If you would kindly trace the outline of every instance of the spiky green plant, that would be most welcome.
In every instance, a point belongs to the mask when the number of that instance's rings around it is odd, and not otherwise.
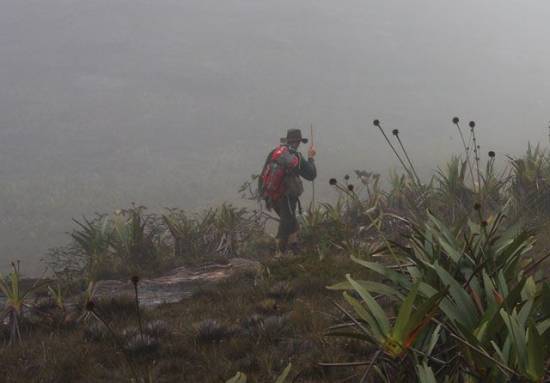
[[[349,285],[361,298],[361,302],[346,292],[343,293],[345,299],[354,309],[357,318],[343,309],[342,310],[359,328],[363,339],[374,343],[386,354],[394,359],[401,358],[414,344],[420,334],[429,323],[440,302],[447,293],[446,289],[418,303],[418,284],[414,285],[399,307],[398,314],[393,325],[381,306],[373,297],[363,283],[359,283],[347,275]],[[371,287],[373,291],[384,291],[391,294],[393,298],[401,296],[397,291],[381,287],[379,284],[366,284]],[[340,335],[357,337],[357,334],[333,333],[329,335]],[[331,287],[335,289],[348,288],[348,284]]]
[[[512,178],[510,191],[516,202],[516,206],[517,210],[529,211],[529,213],[546,213],[550,211],[550,159],[546,151],[542,149],[538,145],[534,148],[530,143],[524,157],[510,158],[512,169]]]
[[[114,253],[115,258],[125,263],[131,268],[135,269],[151,263],[155,258],[156,252],[156,248],[154,244],[154,238],[158,233],[158,227],[151,227],[149,224],[150,217],[144,215],[145,207],[141,206],[132,206],[131,208],[118,212],[112,217],[113,233],[110,243]]]
[[[189,217],[186,212],[180,209],[169,209],[169,213],[162,216],[162,217],[174,241],[174,257],[182,257],[190,254],[194,255],[198,253],[198,248],[200,248],[199,239],[196,220]]]
[[[534,244],[534,235],[519,224],[509,222],[504,212],[475,223],[450,228],[430,213],[426,223],[411,223],[412,232],[407,244],[395,247],[385,252],[389,262],[397,255],[407,266],[388,267],[386,262],[374,262],[353,257],[354,261],[384,278],[390,286],[359,281],[334,287],[355,290],[359,288],[395,299],[417,292],[424,299],[432,299],[448,289],[448,295],[440,300],[437,312],[423,334],[415,343],[417,358],[426,355],[443,363],[437,374],[439,378],[449,377],[467,382],[477,379],[488,382],[496,382],[514,378],[537,382],[544,378],[544,363],[549,359],[548,347],[541,348],[535,356],[535,338],[547,341],[550,336],[550,307],[544,303],[550,296],[550,290],[533,272],[539,262],[530,255]],[[363,292],[361,296],[368,304],[364,306],[357,302],[351,301],[355,311],[364,310],[361,325],[368,323],[368,329],[373,327],[367,317],[383,317],[379,306]],[[456,350],[461,350],[462,360],[455,360]]]
[[[111,243],[113,232],[113,228],[109,217],[105,215],[97,215],[94,219],[89,219],[85,217],[80,221],[73,219],[78,227],[71,232],[71,236],[76,245],[78,250],[84,254],[85,263],[84,268],[85,272],[89,278],[95,277],[99,270],[107,265],[111,265],[109,250]]]
[[[55,288],[48,286],[48,292],[54,303],[56,307],[63,311],[64,312],[66,307],[65,306],[65,296],[61,286],[58,282],[55,287]]]
[[[451,222],[456,222],[457,219],[462,218],[467,215],[473,204],[475,199],[475,193],[466,184],[467,161],[462,161],[458,156],[453,156],[446,166],[446,170],[438,170],[436,177],[437,187],[435,195],[442,209],[448,211]]]
[[[5,297],[5,303],[2,312],[0,312],[0,323],[7,319],[10,337],[9,338],[9,344],[13,344],[17,341],[21,342],[21,334],[20,325],[24,308],[29,310],[30,306],[27,300],[30,294],[38,289],[41,285],[35,284],[29,288],[25,289],[22,288],[21,283],[20,262],[15,263],[11,262],[12,272],[6,277],[0,276],[0,291]]]
[[[81,303],[82,313],[80,317],[79,316],[79,321],[88,321],[91,317],[90,310],[87,309],[90,304],[95,305],[96,288],[97,286],[95,281],[90,280],[87,285],[86,289],[83,293],[81,299],[82,297]]]
[[[238,251],[238,244],[243,238],[245,232],[244,227],[246,224],[246,209],[242,208],[237,208],[230,204],[224,203],[218,208],[214,225],[219,237],[216,251],[226,257],[236,255]]]

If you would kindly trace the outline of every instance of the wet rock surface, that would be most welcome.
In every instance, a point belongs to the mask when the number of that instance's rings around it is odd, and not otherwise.
[[[142,279],[139,283],[139,292],[140,304],[144,306],[155,306],[164,303],[173,303],[189,297],[198,289],[206,285],[218,283],[238,273],[245,272],[256,272],[259,268],[259,262],[241,258],[233,258],[226,264],[210,264],[194,268],[184,267],[177,268],[168,274],[156,278],[148,279]],[[134,288],[131,281],[106,280],[97,282],[95,297],[99,299],[106,298],[110,299],[129,296],[134,297]]]
[[[164,275],[154,278],[140,280],[138,292],[141,306],[155,306],[165,303],[173,303],[189,297],[200,288],[220,282],[236,274],[244,272],[256,272],[260,266],[260,262],[241,258],[233,258],[226,264],[208,264],[196,267],[179,267]],[[94,297],[98,299],[112,299],[128,297],[134,298],[134,288],[131,281],[109,280],[97,281]],[[79,298],[70,296],[65,303],[70,306],[74,305]],[[0,294],[0,309],[5,305],[6,298]]]

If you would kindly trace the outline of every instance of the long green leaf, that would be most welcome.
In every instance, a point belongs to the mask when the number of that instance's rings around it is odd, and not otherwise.
[[[360,302],[344,291],[343,295],[345,299],[353,308],[358,317],[368,324],[369,328],[367,329],[361,328],[365,333],[365,335],[371,337],[375,343],[383,343],[386,335],[381,332],[377,323],[374,317],[362,306]],[[370,332],[367,331],[370,330]]]
[[[421,383],[438,383],[437,381],[434,373],[430,366],[425,362],[424,361],[423,365],[417,365],[418,382]]]
[[[500,309],[500,313],[508,330],[510,337],[514,347],[516,357],[517,357],[520,366],[526,366],[527,348],[527,344],[524,330],[521,326],[517,313],[514,308],[512,314],[508,314],[504,309]]]
[[[227,383],[247,383],[247,377],[244,373],[238,372],[237,373],[237,374],[226,382]]]
[[[540,334],[537,330],[535,326],[531,324],[528,330],[528,340],[527,347],[528,351],[527,358],[528,358],[526,371],[528,375],[532,380],[537,382],[542,380],[545,374],[545,357],[544,353],[545,347]]]
[[[276,383],[284,383],[290,372],[292,367],[292,365],[290,362],[283,372],[277,379],[275,382]]]
[[[403,274],[390,269],[379,263],[365,261],[355,257],[351,255],[351,258],[354,262],[363,266],[387,278],[398,285],[408,290],[412,287],[411,281]]]
[[[375,299],[371,296],[369,292],[354,280],[353,280],[349,274],[346,277],[364,301],[376,321],[378,328],[383,335],[387,337],[390,331],[389,321],[384,311]]]
[[[450,274],[437,263],[433,265],[433,266],[441,281],[445,286],[449,286],[450,295],[454,302],[460,309],[460,318],[461,324],[471,331],[475,328],[478,321],[478,312],[470,296],[464,289],[461,284],[456,281]]]
[[[377,294],[381,294],[396,299],[404,300],[405,296],[396,289],[392,287],[382,283],[371,281],[357,280],[356,282],[358,283],[370,292]],[[354,289],[349,281],[344,281],[327,287],[327,289],[332,290],[354,290]]]
[[[392,332],[392,338],[402,343],[406,336],[406,331],[408,330],[409,324],[410,319],[413,308],[414,303],[416,299],[418,290],[418,284],[415,284],[401,305]]]
[[[536,325],[538,333],[542,335],[544,335],[550,328],[550,318],[547,318],[547,319],[541,322]]]

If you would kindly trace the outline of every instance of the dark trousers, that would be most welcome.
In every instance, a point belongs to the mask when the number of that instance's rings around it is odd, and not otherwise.
[[[274,203],[273,209],[279,217],[280,219],[278,230],[277,237],[282,242],[286,244],[289,236],[294,233],[298,231],[298,222],[296,216],[296,210],[299,199],[286,196],[284,196]]]

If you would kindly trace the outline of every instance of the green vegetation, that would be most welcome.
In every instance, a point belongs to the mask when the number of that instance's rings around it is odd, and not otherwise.
[[[255,243],[267,237],[264,231],[264,221],[256,213],[224,203],[218,209],[209,209],[199,214],[192,216],[179,209],[168,209],[164,215],[146,214],[146,207],[134,205],[128,209],[115,211],[112,215],[98,214],[91,219],[84,217],[81,221],[73,220],[77,226],[70,234],[71,240],[67,245],[52,249],[45,260],[51,270],[58,278],[66,281],[84,277],[89,280],[116,278],[128,278],[131,274],[154,275],[178,265],[199,263],[204,261],[246,255],[250,243]]]
[[[356,170],[357,186],[349,175],[329,181],[341,195],[337,202],[311,205],[300,219],[304,252],[274,260],[274,241],[264,228],[270,216],[260,209],[252,211],[227,204],[193,215],[178,209],[168,209],[161,215],[149,214],[140,206],[76,221],[68,245],[52,250],[47,260],[56,278],[46,290],[33,285],[22,293],[19,268],[0,284],[0,290],[7,299],[0,334],[6,342],[0,349],[4,380],[16,382],[82,381],[297,382],[542,382],[550,380],[550,303],[548,223],[550,186],[550,155],[539,147],[530,147],[522,158],[507,158],[508,164],[500,174],[495,167],[496,153],[489,151],[483,159],[473,121],[468,136],[461,130],[458,118],[452,119],[464,144],[464,154],[454,157],[428,180],[421,181],[401,133],[395,130],[388,136],[379,121],[374,121],[402,165],[404,173],[393,173],[386,189],[381,187],[379,174]],[[258,270],[239,273],[216,284],[198,286],[191,298],[153,308],[141,307],[138,290],[144,288],[142,280],[182,265],[191,269],[212,262],[223,263],[236,256],[258,261]],[[96,297],[96,281],[108,278],[130,279],[136,295],[128,299]],[[254,199],[253,179],[241,191]]]

